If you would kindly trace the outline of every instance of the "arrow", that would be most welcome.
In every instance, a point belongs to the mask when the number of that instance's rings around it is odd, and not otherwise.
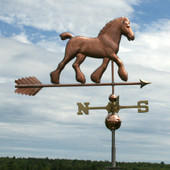
[[[148,84],[150,84],[151,83],[140,79],[140,82],[131,82],[113,83],[101,83],[97,84],[93,83],[85,84],[43,84],[35,77],[26,77],[21,79],[15,80],[16,86],[14,87],[18,89],[15,90],[15,93],[28,95],[33,96],[37,94],[43,87],[75,87],[92,86],[110,86],[127,85],[140,85],[140,88]]]

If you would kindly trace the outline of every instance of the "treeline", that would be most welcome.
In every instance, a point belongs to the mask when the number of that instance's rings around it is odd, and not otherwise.
[[[106,166],[107,167],[111,165],[111,163],[107,161],[94,161],[86,160],[88,161],[80,160],[75,160],[59,159],[55,159],[43,158],[45,159],[39,158],[18,158],[12,157],[14,158],[5,157],[1,157],[0,160],[0,170],[104,170]],[[168,170],[170,169],[170,165],[168,164],[164,164],[164,162],[158,163],[141,163],[143,162],[135,163],[117,162],[117,166],[121,167],[124,170]]]

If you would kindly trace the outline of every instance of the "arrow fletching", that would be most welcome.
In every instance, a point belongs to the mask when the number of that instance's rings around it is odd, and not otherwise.
[[[22,94],[23,96],[23,94],[27,95],[32,96],[36,95],[42,88],[43,87],[38,87],[38,85],[43,84],[35,77],[25,77],[27,78],[23,78],[21,79],[15,80],[16,86],[14,86],[18,89],[15,90],[15,93]],[[36,85],[37,88],[31,87],[27,87],[30,85]]]

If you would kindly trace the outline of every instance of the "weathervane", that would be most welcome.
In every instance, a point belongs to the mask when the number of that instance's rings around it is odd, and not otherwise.
[[[89,110],[98,109],[103,109],[107,111],[108,115],[105,120],[106,127],[112,131],[112,166],[105,169],[120,169],[116,167],[116,158],[115,135],[115,130],[121,126],[121,122],[120,118],[117,113],[118,113],[120,109],[129,109],[134,108],[138,109],[138,113],[143,113],[149,111],[148,105],[148,101],[138,101],[137,105],[129,106],[125,106],[119,105],[119,96],[115,96],[114,86],[127,85],[140,85],[141,88],[146,85],[150,83],[142,80],[138,82],[128,82],[114,83],[114,61],[118,67],[118,74],[120,78],[124,81],[128,81],[128,75],[125,69],[122,61],[118,58],[117,54],[119,50],[119,45],[122,35],[126,36],[128,40],[134,40],[135,38],[134,34],[131,28],[129,19],[125,17],[121,17],[113,20],[106,24],[100,32],[96,38],[88,38],[79,36],[75,37],[70,33],[66,32],[61,34],[60,36],[62,40],[70,39],[67,44],[65,51],[65,55],[63,60],[59,64],[56,70],[50,73],[52,84],[43,84],[35,77],[31,77],[23,78],[16,80],[15,79],[16,87],[15,93],[22,94],[33,96],[37,94],[42,88],[47,87],[75,87],[84,86],[82,87],[91,86],[112,86],[112,93],[109,97],[109,103],[105,106],[95,107],[91,107],[89,102],[83,103],[77,103],[78,107],[77,115],[89,114]],[[80,69],[80,64],[85,60],[86,56],[94,58],[99,58],[103,59],[102,64],[91,74],[91,79],[94,83],[87,83],[84,75]],[[60,84],[60,80],[59,82],[61,71],[64,69],[65,65],[75,57],[76,57],[76,61],[73,63],[73,67],[76,73],[76,80],[82,84]],[[112,74],[111,83],[100,83],[101,78],[107,67],[111,60],[111,72]]]

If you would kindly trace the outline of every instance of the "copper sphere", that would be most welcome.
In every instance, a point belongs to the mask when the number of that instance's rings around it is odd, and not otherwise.
[[[121,122],[120,117],[116,114],[108,114],[108,115],[105,120],[105,124],[107,128],[111,130],[115,130],[119,128],[121,126]]]
[[[111,102],[115,102],[118,96],[114,95],[116,94],[112,94],[109,96],[109,99]]]

